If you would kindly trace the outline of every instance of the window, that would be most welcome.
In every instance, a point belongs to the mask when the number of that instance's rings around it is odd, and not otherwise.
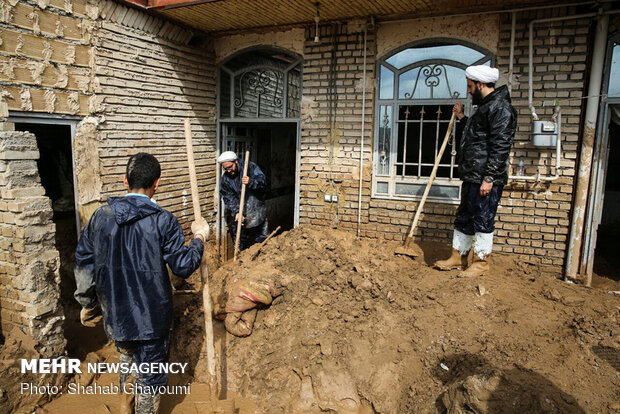
[[[226,61],[220,66],[219,77],[220,102],[219,109],[220,119],[239,118],[251,119],[298,118],[300,113],[301,83],[301,59],[276,49],[265,48],[248,51],[234,56]]]
[[[470,65],[492,65],[493,58],[490,53],[473,45],[446,40],[437,40],[413,44],[397,50],[378,61],[378,97],[376,105],[375,149],[373,183],[373,196],[393,198],[419,198],[423,193],[448,127],[454,103],[458,100],[464,104],[466,113],[471,110],[471,102],[466,90],[465,68]],[[429,194],[430,198],[447,202],[457,202],[460,198],[460,181],[458,177],[456,161],[457,139],[452,139],[440,161],[436,179]]]
[[[611,52],[611,59],[609,76],[608,93],[610,97],[616,98],[620,97],[620,35],[619,35],[613,45]]]

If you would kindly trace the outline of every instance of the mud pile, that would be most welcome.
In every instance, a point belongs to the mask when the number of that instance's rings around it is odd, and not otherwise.
[[[428,257],[414,260],[392,254],[397,245],[381,241],[357,240],[353,234],[329,229],[300,227],[244,252],[236,264],[229,263],[212,274],[210,284],[214,298],[223,299],[228,284],[240,278],[269,277],[277,295],[269,308],[259,310],[252,335],[243,339],[224,333],[220,322],[215,330],[219,333],[216,349],[223,388],[252,399],[267,413],[335,411],[341,413],[470,412],[484,413],[505,412],[613,412],[620,411],[618,365],[620,342],[619,314],[620,298],[606,292],[567,284],[531,265],[517,263],[508,257],[494,256],[493,274],[475,279],[457,278],[457,272],[439,272],[426,265],[447,252],[447,246],[424,245]],[[201,302],[197,296],[177,301],[177,333],[172,360],[196,361],[195,377],[206,379]]]

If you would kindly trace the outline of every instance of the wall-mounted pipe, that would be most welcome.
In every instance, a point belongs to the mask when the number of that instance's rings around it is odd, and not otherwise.
[[[620,9],[602,13],[597,22],[592,57],[589,82],[584,120],[583,133],[574,202],[565,272],[565,279],[576,279],[578,270],[587,202],[596,125],[599,108],[599,103],[603,72],[609,22],[609,14],[620,12]],[[590,281],[585,279],[586,285]]]
[[[511,95],[514,82],[513,72],[514,60],[514,52],[516,32],[516,12],[511,12],[511,28],[510,47],[509,62],[508,85],[509,94]]]
[[[558,179],[560,175],[561,165],[561,121],[561,110],[559,106],[556,106],[553,117],[553,119],[557,120],[557,128],[556,151],[555,174],[551,176],[541,176],[538,170],[537,175],[533,176],[509,176],[509,180],[536,181],[534,182],[547,181],[554,181]]]
[[[365,131],[366,101],[366,84],[367,82],[366,77],[367,55],[367,25],[364,26],[364,41],[363,64],[362,96],[362,105],[360,143],[359,175],[358,213],[357,230],[357,234],[358,238],[360,234],[362,202],[363,169],[364,138]]]

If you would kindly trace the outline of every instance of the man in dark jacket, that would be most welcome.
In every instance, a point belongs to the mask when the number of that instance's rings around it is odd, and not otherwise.
[[[231,151],[226,151],[219,156],[217,160],[224,170],[221,180],[219,194],[226,207],[228,226],[232,239],[236,239],[237,220],[241,219],[243,224],[240,239],[240,250],[244,250],[255,243],[259,243],[266,239],[268,232],[267,210],[264,201],[266,185],[266,177],[259,167],[253,162],[249,162],[247,176],[241,177],[244,167],[243,161],[238,159],[237,155]],[[239,218],[239,210],[242,184],[246,185],[245,199],[243,217]]]
[[[506,86],[494,88],[499,76],[498,69],[485,66],[470,66],[466,70],[468,92],[472,97],[472,104],[479,106],[470,118],[465,117],[462,103],[455,104],[453,110],[459,119],[465,123],[458,154],[459,174],[462,181],[461,202],[456,214],[452,256],[448,259],[436,262],[435,266],[442,270],[464,269],[459,276],[465,277],[478,276],[489,272],[487,258],[492,250],[495,216],[504,186],[508,179],[508,160],[516,129],[517,113],[513,107]],[[467,259],[475,235],[473,262],[467,268]]]
[[[184,246],[185,239],[180,225],[174,215],[158,206],[152,198],[159,185],[161,169],[158,160],[150,154],[138,153],[128,160],[124,182],[129,192],[123,197],[110,197],[106,205],[97,209],[82,231],[75,255],[76,299],[82,306],[81,319],[85,326],[94,326],[102,317],[106,335],[114,341],[121,355],[121,362],[132,364],[166,363],[168,359],[172,321],[172,291],[166,264],[180,277],[188,277],[199,267],[203,251],[203,243],[209,233],[209,228],[204,219],[191,224],[195,237],[188,246]],[[147,391],[167,384],[167,374],[143,373],[136,375],[134,386],[130,375],[120,373],[121,413],[142,413],[157,413],[160,395]]]

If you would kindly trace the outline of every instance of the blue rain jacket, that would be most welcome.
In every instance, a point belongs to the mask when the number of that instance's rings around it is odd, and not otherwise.
[[[259,167],[253,162],[249,162],[247,175],[250,179],[250,183],[246,188],[244,208],[243,216],[245,217],[244,228],[254,228],[263,224],[267,217],[267,210],[264,202],[266,183],[266,177]],[[239,159],[239,171],[234,177],[227,173],[223,173],[220,185],[220,196],[224,202],[227,212],[232,216],[232,220],[229,220],[229,224],[235,223],[234,218],[239,211],[242,182],[241,184],[241,178],[243,174],[244,162]]]
[[[200,266],[204,246],[199,238],[194,239],[186,246],[181,226],[173,214],[163,209],[146,197],[132,196],[109,198],[107,204],[96,211],[83,230],[76,250],[74,271],[77,287],[74,297],[81,305],[88,308],[95,306],[97,302],[101,305],[105,332],[110,339],[121,341],[157,339],[167,335],[172,326],[172,291],[166,264],[170,266],[173,273],[181,277],[188,277]]]

